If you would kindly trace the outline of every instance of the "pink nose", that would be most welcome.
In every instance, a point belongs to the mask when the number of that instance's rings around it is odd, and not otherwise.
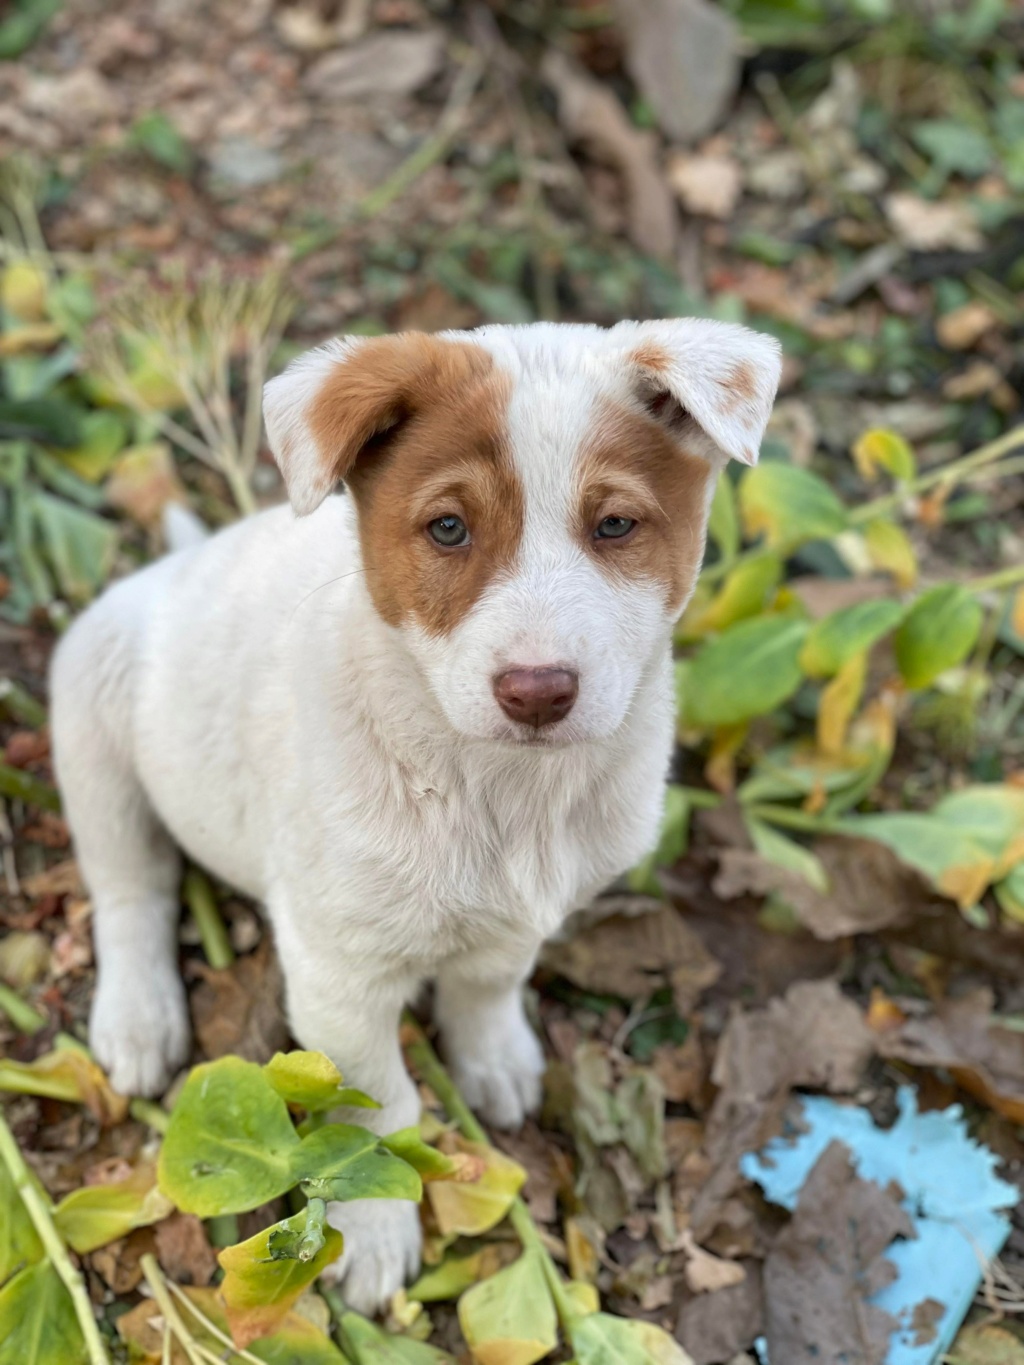
[[[542,667],[519,667],[507,670],[496,677],[493,684],[494,695],[505,713],[513,720],[539,728],[559,721],[569,713],[578,695],[578,674],[566,669]]]

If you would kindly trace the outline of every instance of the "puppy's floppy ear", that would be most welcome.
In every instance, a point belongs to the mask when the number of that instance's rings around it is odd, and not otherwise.
[[[281,375],[269,381],[264,388],[264,415],[271,449],[284,477],[290,501],[300,516],[314,511],[340,481],[348,477],[361,456],[380,452],[383,441],[423,408],[485,372],[491,361],[479,348],[416,332],[376,338],[349,337],[334,340],[295,359]]]
[[[638,324],[621,324],[612,331],[630,342],[625,358],[637,376],[636,391],[651,415],[683,435],[692,421],[709,440],[716,451],[749,465],[755,464],[781,375],[781,347],[776,339],[738,325],[700,319],[668,319]]]

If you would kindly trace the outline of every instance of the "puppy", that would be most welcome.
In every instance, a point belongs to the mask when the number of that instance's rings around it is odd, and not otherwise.
[[[742,328],[699,319],[613,326],[543,325],[333,341],[301,357],[265,387],[265,423],[291,501],[169,556],[111,588],[73,625],[56,653],[51,684],[56,765],[80,865],[94,901],[98,981],[90,1020],[91,1046],[120,1092],[158,1094],[189,1055],[189,1019],[177,962],[179,850],[267,907],[284,973],[290,1029],[303,1048],[322,1050],[384,1106],[358,1117],[383,1134],[418,1121],[419,1103],[399,1048],[399,1013],[425,977],[437,980],[436,1009],[448,1059],[465,1097],[489,1122],[512,1129],[538,1104],[543,1057],[520,1000],[539,946],[570,913],[640,858],[656,840],[675,725],[670,634],[698,576],[714,482],[728,457],[754,464],[780,375],[777,342]],[[370,1312],[418,1268],[419,1212],[407,1201],[336,1204],[329,1215],[346,1239],[336,1273],[352,1306]]]

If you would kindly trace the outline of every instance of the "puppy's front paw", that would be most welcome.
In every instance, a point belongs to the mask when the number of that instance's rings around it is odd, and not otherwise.
[[[394,1293],[418,1272],[420,1263],[422,1235],[417,1204],[400,1200],[368,1199],[328,1204],[327,1221],[344,1235],[343,1255],[323,1272],[323,1278],[339,1285],[345,1302],[358,1312],[371,1317],[388,1303]]]
[[[538,1110],[542,1096],[542,1081],[545,1065],[542,1048],[525,1018],[498,1045],[480,1040],[475,1044],[464,1037],[451,1048],[451,1065],[455,1081],[469,1105],[489,1123],[501,1129],[518,1129],[526,1116]]]
[[[91,1049],[108,1074],[114,1090],[126,1095],[157,1096],[164,1092],[177,1070],[188,1060],[190,1048],[190,1025],[184,988],[177,971],[129,973],[102,968],[90,1015],[89,1034]]]

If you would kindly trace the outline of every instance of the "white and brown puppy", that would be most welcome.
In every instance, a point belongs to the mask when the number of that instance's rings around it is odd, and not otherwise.
[[[524,1015],[519,991],[543,939],[654,842],[674,731],[670,634],[699,573],[712,488],[727,457],[754,463],[780,375],[778,344],[742,328],[694,319],[614,326],[539,325],[332,342],[301,357],[266,387],[265,420],[293,504],[249,519],[116,585],[82,616],[59,647],[52,676],[57,769],[82,870],[94,899],[99,978],[91,1018],[91,1046],[121,1092],[158,1093],[189,1054],[189,1021],[177,964],[179,849],[268,908],[284,973],[290,1026],[302,1047],[322,1050],[384,1106],[368,1119],[382,1133],[416,1122],[419,1102],[399,1051],[399,1012],[425,978],[437,979],[437,1013],[449,1062],[468,1101],[493,1123],[514,1128],[539,1101],[542,1053]],[[421,1232],[412,1203],[337,1204],[330,1215],[347,1238],[338,1270],[353,1305],[371,1310],[417,1267]]]

